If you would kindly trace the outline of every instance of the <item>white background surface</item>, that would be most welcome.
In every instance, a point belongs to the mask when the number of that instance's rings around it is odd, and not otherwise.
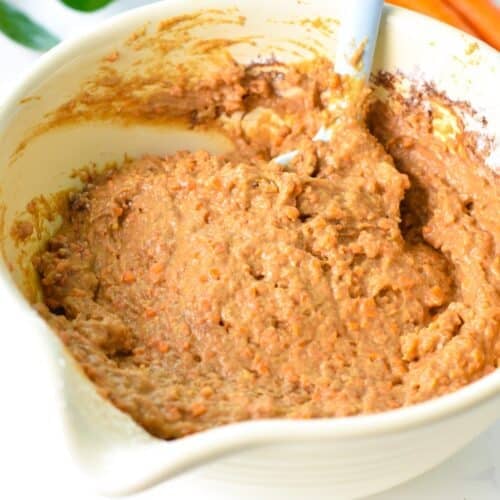
[[[11,500],[23,499],[80,500],[95,500],[104,498],[92,492],[73,464],[58,428],[58,424],[49,410],[51,403],[46,394],[36,391],[35,377],[40,356],[29,346],[22,344],[22,333],[16,329],[16,313],[0,290],[1,335],[0,356],[0,499]],[[500,420],[497,424],[444,464],[419,478],[385,493],[371,497],[370,500],[500,500]],[[66,8],[57,0],[11,0],[11,3],[30,12],[32,16],[64,39],[93,27],[105,18],[127,8],[151,3],[147,0],[124,0],[94,14],[80,14]],[[0,102],[5,93],[22,78],[22,74],[39,57],[38,53],[18,46],[0,34]],[[129,498],[133,500],[155,500],[167,498],[174,500],[197,498],[205,500],[232,500],[230,493],[222,494],[198,489],[195,482],[186,487],[186,481],[174,480],[168,484]],[[20,371],[17,357],[22,347],[26,370]],[[435,444],[439,447],[439,435]]]

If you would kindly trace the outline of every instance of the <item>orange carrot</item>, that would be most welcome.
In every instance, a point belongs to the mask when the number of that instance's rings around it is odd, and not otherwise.
[[[491,1],[485,0],[445,0],[445,2],[467,21],[478,33],[481,38],[498,50],[500,50],[500,8],[494,5]]]
[[[443,16],[447,16],[447,20],[441,19],[441,20],[476,37],[480,37],[478,33],[474,28],[470,22],[461,15],[449,5],[447,4],[446,0],[440,2]]]
[[[442,0],[387,0],[391,3],[399,6],[410,9],[435,18],[473,35],[478,37],[478,34],[470,24],[458,13],[446,3]]]

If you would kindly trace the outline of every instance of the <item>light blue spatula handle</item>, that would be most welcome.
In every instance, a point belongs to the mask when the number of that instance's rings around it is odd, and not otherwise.
[[[371,70],[373,58],[383,4],[383,0],[351,0],[343,2],[345,11],[342,14],[336,53],[335,64],[335,71],[340,74],[356,76],[356,77],[367,80]],[[366,39],[366,42],[360,66],[354,67],[351,62],[355,52]]]

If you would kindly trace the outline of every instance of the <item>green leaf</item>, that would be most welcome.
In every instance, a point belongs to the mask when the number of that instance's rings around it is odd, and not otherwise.
[[[0,0],[0,31],[13,40],[26,46],[41,51],[47,50],[59,43],[59,39],[44,28],[35,22],[22,12],[14,8],[2,0]]]
[[[115,0],[61,0],[64,4],[74,9],[87,12],[97,10],[109,4]]]

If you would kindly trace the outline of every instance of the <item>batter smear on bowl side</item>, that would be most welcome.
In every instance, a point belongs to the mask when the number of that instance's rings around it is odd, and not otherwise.
[[[223,155],[181,151],[168,157],[144,156],[92,177],[83,191],[70,195],[62,226],[35,260],[45,301],[37,306],[104,396],[156,436],[170,439],[235,421],[275,417],[304,418],[343,416],[380,412],[420,402],[455,390],[497,369],[500,357],[500,228],[498,222],[500,207],[498,178],[467,148],[450,149],[433,132],[429,116],[413,110],[403,102],[381,103],[367,89],[331,74],[330,63],[317,61],[306,69],[275,64],[246,67],[233,64],[221,69],[221,78],[201,82],[199,88],[177,86],[163,99],[176,117],[187,116],[192,126],[218,127],[234,140],[234,152]],[[329,144],[310,141],[320,124],[333,122],[333,137]],[[287,168],[269,161],[275,155],[294,148],[301,152]],[[351,107],[326,109],[328,102],[348,96]]]

